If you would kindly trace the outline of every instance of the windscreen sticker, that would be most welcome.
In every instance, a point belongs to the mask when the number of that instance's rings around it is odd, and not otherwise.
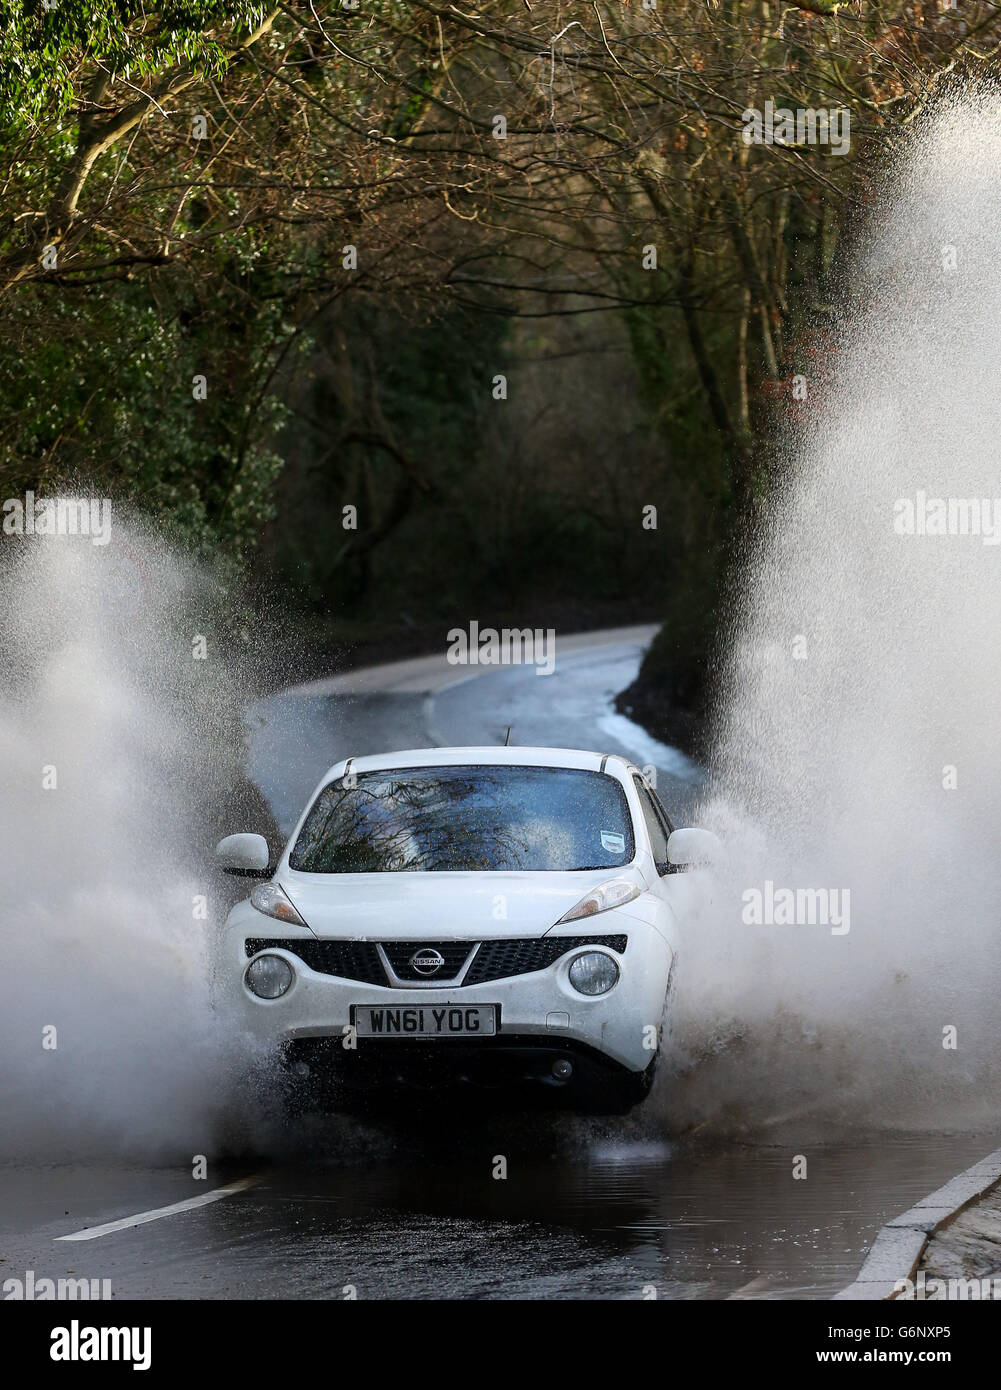
[[[619,854],[624,852],[625,844],[624,834],[603,830],[600,833],[601,842],[603,847],[608,853]]]

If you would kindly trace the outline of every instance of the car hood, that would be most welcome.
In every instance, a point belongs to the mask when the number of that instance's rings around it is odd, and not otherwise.
[[[642,876],[634,870],[599,869],[567,873],[552,872],[480,873],[438,872],[313,875],[285,869],[274,876],[316,936],[364,940],[407,939],[487,939],[493,937],[542,936],[591,889],[614,877],[628,877],[643,886]],[[601,914],[602,929],[612,929],[611,914]],[[571,925],[590,930],[590,918]]]

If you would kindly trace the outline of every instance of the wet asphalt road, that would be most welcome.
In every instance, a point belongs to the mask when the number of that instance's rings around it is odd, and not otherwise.
[[[36,1276],[106,1278],[118,1298],[345,1298],[352,1288],[359,1299],[643,1299],[802,1298],[828,1297],[853,1280],[863,1251],[883,1222],[985,1154],[991,1143],[966,1137],[890,1140],[812,1150],[809,1181],[793,1181],[787,1150],[741,1146],[717,1151],[682,1148],[633,1132],[636,1123],[607,1127],[500,1124],[455,1136],[362,1130],[333,1123],[325,1133],[302,1136],[296,1155],[209,1172],[212,1186],[254,1175],[258,1184],[217,1202],[75,1244],[55,1238],[202,1194],[187,1170],[101,1166],[4,1171],[0,1279],[34,1269]],[[507,1178],[493,1177],[498,1154],[507,1157]]]
[[[210,1168],[207,1181],[194,1181],[189,1168],[143,1168],[114,1162],[0,1169],[0,1279],[67,1275],[105,1279],[119,1298],[594,1298],[598,1299],[813,1298],[829,1296],[851,1281],[878,1226],[998,1145],[996,1136],[881,1137],[811,1149],[809,1181],[795,1181],[787,1148],[743,1145],[722,1148],[672,1142],[658,1122],[655,1097],[643,1110],[622,1121],[448,1115],[372,1126],[344,1119],[313,1120],[264,1154]],[[690,821],[700,790],[698,771],[610,712],[609,700],[632,679],[648,631],[567,646],[552,677],[537,677],[529,667],[470,671],[417,662],[371,678],[362,673],[273,697],[251,710],[251,770],[286,831],[326,767],[346,755],[439,744],[500,742],[513,724],[512,741],[623,751],[658,770],[658,788],[677,824]],[[157,1211],[248,1177],[253,1184],[222,1198],[74,1243],[58,1238]]]
[[[656,766],[658,791],[677,823],[686,823],[694,811],[702,782],[700,770],[676,751],[663,747],[611,709],[611,698],[632,681],[653,627],[624,630],[627,638],[600,633],[558,643],[556,668],[551,676],[538,676],[532,667],[475,668],[450,666],[442,659],[420,660],[313,684],[266,699],[251,710],[250,774],[264,792],[284,833],[288,833],[325,770],[343,757],[443,745],[458,746],[503,743],[510,725],[512,744],[581,748],[626,754],[643,767]]]

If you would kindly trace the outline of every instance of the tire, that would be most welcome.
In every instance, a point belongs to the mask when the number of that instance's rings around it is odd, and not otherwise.
[[[628,1073],[607,1083],[583,1104],[579,1107],[580,1113],[595,1116],[624,1116],[644,1102],[650,1094],[655,1078],[660,1055],[659,1048],[645,1069],[637,1073]]]

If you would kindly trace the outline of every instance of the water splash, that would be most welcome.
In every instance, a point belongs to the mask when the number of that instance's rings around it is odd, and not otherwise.
[[[239,755],[231,731],[240,729],[238,685],[219,652],[219,597],[209,582],[141,528],[117,519],[112,544],[98,549],[79,536],[7,541],[2,574],[5,609],[0,677],[0,760],[2,764],[3,926],[0,932],[0,1115],[0,1157],[64,1159],[96,1152],[168,1157],[209,1151],[229,1062],[227,1034],[210,1007],[208,945],[216,911],[201,921],[198,898],[213,898],[214,886],[203,855],[217,800],[231,789]],[[208,659],[193,660],[193,637],[207,635]]]
[[[972,534],[901,534],[910,504],[1001,498],[998,344],[1001,340],[1001,96],[969,89],[944,101],[918,132],[882,192],[820,403],[811,406],[746,584],[726,675],[714,794],[703,818],[726,837],[732,856],[699,929],[691,933],[681,971],[675,1060],[695,1067],[674,1103],[684,1123],[768,1125],[791,1115],[842,1124],[944,1127],[995,1123],[1001,1059],[996,1041],[1001,980],[1001,546]],[[851,931],[837,937],[820,925],[746,925],[743,894],[767,880],[778,886],[850,889]]]

